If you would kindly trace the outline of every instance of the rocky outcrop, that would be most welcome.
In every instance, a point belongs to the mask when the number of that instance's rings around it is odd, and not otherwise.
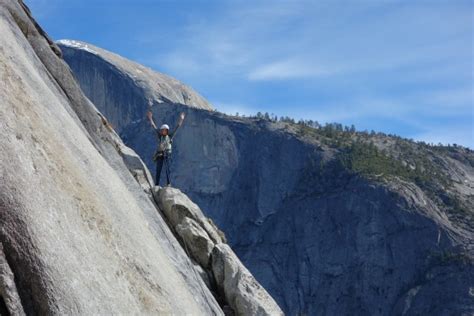
[[[0,158],[0,314],[7,315],[101,314],[222,315],[223,311],[194,265],[193,259],[188,256],[174,235],[151,197],[152,180],[147,168],[133,150],[124,145],[107,120],[83,94],[67,64],[60,58],[61,52],[33,19],[27,7],[20,1],[0,1]]]
[[[256,278],[288,314],[328,315],[367,314],[379,315],[398,314],[468,314],[474,311],[472,300],[474,225],[474,157],[472,151],[464,149],[423,148],[412,142],[404,141],[397,145],[398,138],[372,136],[368,141],[386,152],[375,158],[385,157],[388,152],[396,162],[412,169],[438,167],[409,181],[396,175],[387,176],[380,172],[369,177],[349,169],[345,163],[350,148],[342,147],[337,131],[328,136],[281,122],[231,117],[219,113],[192,108],[187,105],[155,102],[153,111],[158,123],[174,123],[180,110],[187,113],[186,122],[175,138],[172,177],[173,183],[182,190],[225,232],[231,247]],[[108,78],[115,72],[100,55],[93,55],[84,50],[62,46],[66,60],[71,66],[81,86],[87,91],[91,77]],[[144,160],[150,169],[154,168],[151,157],[155,147],[154,136],[145,120],[143,106],[132,109],[137,120],[120,126],[120,135]],[[137,81],[107,81],[105,93],[111,101],[103,106],[111,112],[128,106],[126,100],[116,93],[108,93],[126,86],[129,91],[140,85]],[[446,182],[434,188],[424,182],[427,173],[434,174],[436,179],[449,178]],[[207,255],[197,260],[205,263],[211,245],[203,242],[200,247]],[[200,240],[205,231],[195,227],[192,236]],[[441,291],[445,285],[454,294],[446,295]],[[133,69],[121,69],[132,74]]]
[[[216,290],[236,315],[283,315],[282,311],[272,298],[243,265],[228,245],[224,241],[223,233],[216,228],[202,213],[198,206],[177,189],[168,187],[164,188],[155,187],[153,196],[168,220],[169,225],[174,228],[188,253],[195,259],[208,274],[210,278],[210,284],[215,284]]]
[[[214,278],[218,288],[224,295],[227,301],[233,309],[240,315],[283,315],[282,311],[269,295],[255,279],[240,261],[228,245],[220,243],[215,246],[212,252],[212,270]]]

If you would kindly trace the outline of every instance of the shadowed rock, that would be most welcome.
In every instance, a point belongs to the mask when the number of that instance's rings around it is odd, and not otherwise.
[[[13,273],[7,261],[4,253],[2,244],[0,242],[0,315],[9,315],[18,316],[25,315],[21,301],[16,286]]]

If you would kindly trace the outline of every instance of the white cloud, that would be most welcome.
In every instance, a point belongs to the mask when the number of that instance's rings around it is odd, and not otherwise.
[[[330,74],[330,71],[314,65],[297,60],[284,60],[280,61],[271,63],[260,66],[255,69],[250,71],[248,75],[248,79],[253,80],[284,80],[298,78],[298,79],[315,77],[324,76]]]

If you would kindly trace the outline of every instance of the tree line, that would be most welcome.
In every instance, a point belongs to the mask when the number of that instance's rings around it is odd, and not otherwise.
[[[340,134],[352,135],[356,134],[360,136],[372,136],[389,137],[398,140],[405,140],[422,145],[433,147],[444,148],[448,149],[453,147],[455,148],[464,146],[456,144],[447,144],[445,145],[441,143],[436,144],[434,143],[429,143],[419,140],[415,140],[411,138],[404,138],[394,134],[381,132],[377,132],[373,130],[357,130],[354,124],[347,126],[340,123],[326,123],[322,124],[316,120],[307,120],[303,119],[297,120],[288,116],[278,116],[272,113],[264,112],[266,113],[258,112],[254,115],[241,115],[237,112],[234,116],[245,118],[263,120],[276,123],[279,122],[299,125],[297,126],[307,127],[318,130],[326,136],[329,137],[336,137],[342,135]]]

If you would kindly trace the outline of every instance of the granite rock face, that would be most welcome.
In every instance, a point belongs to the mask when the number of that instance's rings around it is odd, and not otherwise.
[[[427,153],[433,164],[440,165],[454,185],[449,189],[466,207],[463,212],[454,213],[436,202],[441,198],[451,203],[447,196],[448,188],[435,192],[421,188],[413,182],[395,176],[385,180],[377,180],[378,175],[368,178],[346,169],[337,158],[344,154],[344,149],[308,138],[286,123],[231,117],[212,111],[198,109],[182,104],[155,101],[153,111],[158,124],[176,122],[179,111],[188,113],[185,123],[175,138],[172,172],[172,182],[192,199],[225,233],[231,247],[256,278],[288,314],[327,315],[380,315],[455,314],[468,315],[474,313],[474,271],[473,267],[474,223],[474,156],[472,151],[457,149],[450,155],[428,149]],[[124,69],[110,63],[104,58],[81,48],[59,45],[84,91],[94,88],[88,85],[95,77],[107,83],[102,92],[110,100],[99,109],[105,112],[120,112],[122,107],[128,108],[127,98],[120,91],[136,91],[137,99],[146,104],[145,94],[131,76],[121,81],[106,79],[122,72],[133,74],[133,69]],[[124,142],[136,151],[150,168],[154,169],[151,157],[156,145],[153,133],[144,118],[144,107],[140,105],[133,109],[136,120],[127,119],[116,127]],[[394,138],[387,137],[379,141],[374,137],[376,145],[398,157],[417,144],[403,150],[392,145]],[[203,243],[201,247],[208,250],[212,247]]]
[[[27,7],[20,1],[0,0],[0,158],[0,314],[4,315],[76,315],[113,314],[128,315],[141,314],[180,315],[223,315],[223,311],[201,276],[168,225],[151,197],[153,182],[148,170],[138,155],[124,144],[106,119],[85,96],[74,78],[70,69],[61,57],[61,51],[48,37],[32,17]]]

